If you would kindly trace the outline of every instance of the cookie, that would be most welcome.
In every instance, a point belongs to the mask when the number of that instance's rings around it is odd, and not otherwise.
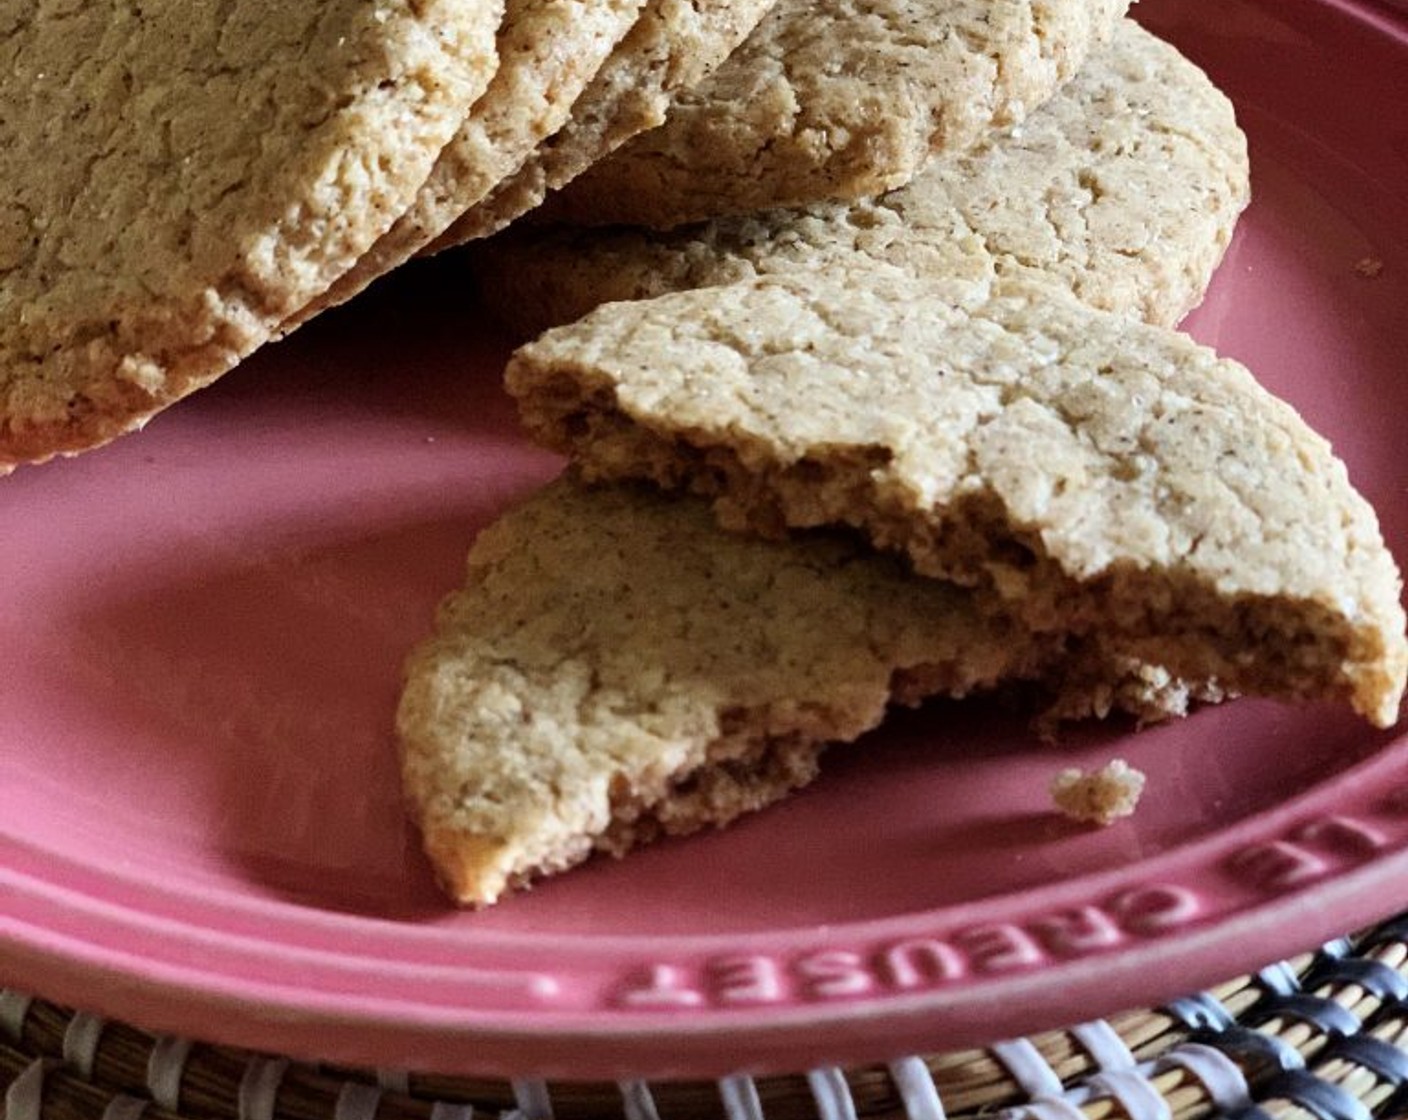
[[[1053,285],[928,282],[878,265],[865,272],[791,273],[639,302],[610,304],[516,352],[507,379],[530,432],[547,446],[571,453],[591,478],[643,477],[713,495],[722,522],[765,532],[835,523],[856,526],[882,547],[904,552],[919,572],[968,585],[1034,630],[1101,635],[1115,650],[1193,680],[1215,680],[1235,691],[1284,697],[1341,699],[1381,727],[1396,722],[1408,661],[1400,577],[1369,504],[1355,491],[1327,443],[1240,366],[1172,331],[1090,308]]]
[[[509,0],[497,38],[499,64],[492,81],[441,154],[410,207],[347,273],[285,325],[287,329],[355,296],[376,279],[409,260],[531,156],[536,145],[563,125],[575,100],[640,13],[642,0]]]
[[[4,5],[0,54],[0,151],[4,151],[6,193],[0,227],[0,470],[102,444],[223,373],[349,267],[408,205],[492,72],[499,10],[487,0],[336,0],[314,5],[217,0],[151,0],[142,4]]]
[[[1134,813],[1146,784],[1146,774],[1129,766],[1123,759],[1114,759],[1098,770],[1084,771],[1078,768],[1063,769],[1053,778],[1050,789],[1053,806],[1067,818],[1074,821],[1106,826]]]
[[[677,95],[665,122],[586,171],[548,203],[551,216],[580,224],[633,224],[665,229],[727,214],[873,196],[911,181],[937,154],[963,152],[994,130],[1017,125],[1079,70],[1092,46],[1106,41],[1129,2],[1122,0],[782,0],[711,78]]]
[[[672,97],[702,80],[739,45],[776,0],[646,0],[640,19],[614,51],[572,109],[570,119],[562,129],[543,143],[516,173],[500,184],[484,201],[469,210],[427,248],[432,252],[490,235],[541,204],[550,190],[559,189],[633,136],[660,124]]]
[[[664,234],[623,228],[593,230],[513,228],[475,248],[474,264],[489,306],[524,338],[580,317],[601,303],[714,285],[790,268],[822,269],[859,255],[932,277],[1047,276],[1069,287],[1088,303],[1171,326],[1200,301],[1250,197],[1247,146],[1231,104],[1195,65],[1132,21],[1123,20],[1109,45],[1094,53],[1081,73],[1019,128],[990,138],[969,152],[938,159],[911,184],[874,199],[724,218]]]
[[[928,695],[960,696],[1010,679],[1049,677],[1060,692],[1061,644],[974,609],[973,595],[946,583],[912,576],[896,558],[877,553],[855,537],[813,534],[780,543],[721,532],[701,499],[672,500],[654,490],[623,486],[588,489],[564,479],[552,484],[479,535],[469,555],[466,586],[443,601],[434,634],[410,656],[397,722],[406,795],[440,879],[458,902],[481,906],[535,877],[563,870],[598,850],[618,854],[652,838],[716,826],[777,800],[813,778],[824,745],[853,739],[880,721],[889,703],[911,704]],[[1061,703],[1069,712],[1089,711],[1089,698],[1065,694]],[[1135,702],[1165,703],[1160,695],[1138,695]]]

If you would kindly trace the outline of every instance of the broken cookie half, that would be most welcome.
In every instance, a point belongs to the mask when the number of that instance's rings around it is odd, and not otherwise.
[[[1068,716],[1102,713],[1111,703],[1150,719],[1182,710],[1188,696],[1165,676],[1098,660],[1098,656],[976,608],[973,594],[945,582],[917,577],[852,534],[806,534],[781,542],[721,532],[705,502],[639,486],[586,487],[562,478],[482,532],[469,555],[466,585],[441,604],[435,632],[411,655],[397,719],[406,796],[440,879],[460,904],[486,905],[530,879],[567,869],[597,851],[619,854],[644,841],[719,825],[778,800],[816,776],[818,755],[828,743],[852,740],[879,723],[888,705],[936,695],[959,696],[1015,680],[1035,680],[1039,698]]]
[[[1097,636],[1120,654],[1239,692],[1291,698],[1340,698],[1381,727],[1397,721],[1408,661],[1400,578],[1373,514],[1326,441],[1239,365],[1176,333],[1089,308],[1055,287],[1028,282],[984,284],[920,280],[889,268],[836,269],[819,276],[786,275],[604,308],[519,350],[507,380],[530,431],[547,446],[570,453],[591,479],[644,478],[710,495],[724,524],[775,535],[800,526],[845,525],[861,529],[880,547],[905,554],[918,572],[968,586],[994,611],[1015,615],[1031,632]]]

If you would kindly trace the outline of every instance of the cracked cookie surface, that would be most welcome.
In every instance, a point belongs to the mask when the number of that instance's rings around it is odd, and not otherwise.
[[[489,87],[475,102],[464,122],[440,155],[410,207],[332,287],[285,325],[290,327],[351,298],[379,277],[409,260],[522,165],[538,144],[564,124],[573,104],[639,14],[642,0],[508,0],[497,40],[498,66]]]
[[[1128,0],[781,0],[742,45],[707,80],[675,97],[664,125],[638,137],[588,170],[546,204],[550,215],[582,224],[626,223],[666,228],[727,214],[871,196],[907,183],[939,153],[964,151],[993,130],[1017,125],[1077,72],[1092,48],[1107,40]]]
[[[1097,635],[1128,656],[1239,692],[1343,700],[1382,727],[1396,722],[1408,666],[1401,579],[1368,503],[1352,488],[1343,465],[1291,407],[1263,390],[1247,370],[1176,333],[1088,307],[1051,284],[923,282],[889,266],[811,276],[792,273],[606,307],[517,351],[507,381],[531,434],[549,447],[568,452],[591,478],[643,477],[712,495],[726,525],[768,533],[824,524],[855,525],[882,547],[905,553],[918,571],[971,586],[1035,630]]]
[[[985,140],[969,152],[939,158],[910,184],[874,199],[723,218],[665,233],[636,229],[514,228],[475,248],[475,270],[485,277],[483,299],[522,338],[580,317],[598,304],[714,285],[791,268],[817,269],[858,256],[890,263],[919,275],[980,279],[996,276],[1050,276],[1096,307],[1133,313],[1151,322],[1172,326],[1200,301],[1250,196],[1247,146],[1229,101],[1192,62],[1130,20],[1122,20],[1110,45],[1094,53],[1080,74],[1019,128]]]
[[[641,16],[573,106],[568,123],[539,146],[523,165],[433,242],[426,251],[437,251],[490,235],[541,204],[550,192],[566,185],[593,164],[637,134],[661,124],[673,96],[694,85],[725,60],[771,8],[776,0],[646,0]]]
[[[7,191],[0,222],[0,470],[104,443],[214,378],[271,336],[281,322],[344,272],[405,208],[492,72],[499,8],[480,0],[337,0],[311,6],[246,0],[152,0],[140,6],[104,3],[21,4],[0,4],[0,97],[7,108],[0,127]]]

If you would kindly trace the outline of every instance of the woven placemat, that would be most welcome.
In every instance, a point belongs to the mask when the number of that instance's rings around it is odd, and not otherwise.
[[[1171,1003],[981,1048],[910,1058],[885,1065],[818,1069],[787,1076],[727,1078],[721,1081],[565,1082],[481,1080],[312,1064],[148,1033],[12,991],[0,990],[0,1086],[5,1090],[1,1120],[162,1120],[179,1117],[219,1120],[485,1120],[509,1114],[503,1120],[857,1120],[863,1117],[934,1120],[980,1117],[990,1120],[1199,1120],[1212,1117],[1371,1120],[1408,1117],[1408,920],[1407,913],[1362,933]]]

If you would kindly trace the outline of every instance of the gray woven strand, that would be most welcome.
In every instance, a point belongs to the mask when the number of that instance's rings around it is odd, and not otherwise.
[[[718,1085],[726,1116],[730,1120],[764,1120],[764,1114],[756,1085],[751,1077],[744,1075],[735,1075],[719,1080]]]
[[[249,1061],[240,1082],[238,1093],[238,1120],[273,1120],[277,1095],[284,1075],[289,1065],[288,1060],[256,1057]]]
[[[0,989],[0,1030],[8,1041],[18,1044],[21,1040],[25,1020],[33,1001],[33,997],[8,989]]]
[[[4,1096],[4,1120],[40,1120],[45,1074],[49,1064],[43,1059],[35,1059],[9,1086]]]
[[[193,1044],[188,1039],[164,1035],[156,1040],[149,1054],[146,1069],[146,1086],[155,1103],[167,1111],[178,1112],[181,1085],[184,1077],[185,1065]]]
[[[149,1102],[143,1099],[119,1093],[109,1100],[101,1116],[101,1120],[140,1120],[148,1107]]]
[[[380,1087],[359,1082],[347,1081],[341,1087],[334,1107],[334,1120],[374,1120],[380,1103],[382,1092]]]
[[[62,1055],[65,1063],[73,1068],[84,1080],[91,1080],[100,1038],[106,1024],[102,1018],[82,1012],[75,1012],[69,1020],[62,1039]]]
[[[518,1110],[529,1120],[552,1120],[553,1112],[549,1090],[546,1082],[540,1079],[517,1079],[512,1082],[512,1090]]]
[[[858,1120],[853,1097],[843,1071],[836,1067],[823,1067],[807,1072],[806,1078],[817,1109],[819,1120]]]
[[[618,1088],[621,1095],[625,1120],[660,1120],[651,1091],[647,1082],[639,1080],[618,1081]]]
[[[902,1100],[908,1120],[946,1120],[945,1110],[931,1071],[921,1057],[911,1056],[890,1064],[889,1071]]]

